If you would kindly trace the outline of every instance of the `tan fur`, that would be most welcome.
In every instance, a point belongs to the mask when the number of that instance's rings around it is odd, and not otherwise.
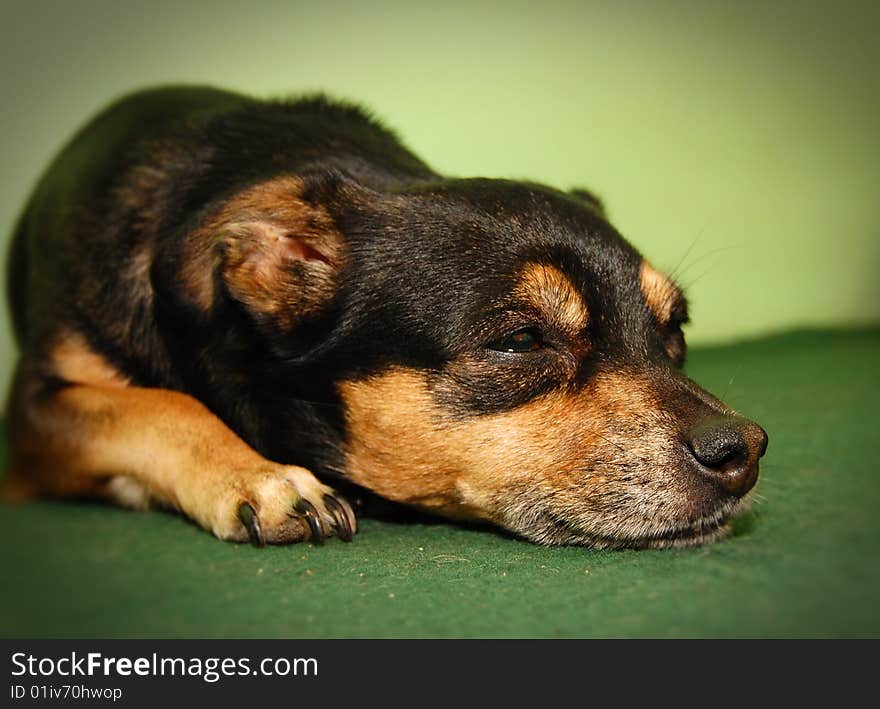
[[[555,392],[509,412],[464,419],[450,417],[435,403],[426,377],[415,371],[394,369],[381,376],[341,384],[340,392],[346,407],[348,428],[347,471],[353,480],[391,499],[456,517],[492,521],[542,543],[577,542],[601,546],[626,541],[648,544],[657,537],[700,522],[701,512],[694,509],[688,481],[673,474],[677,449],[676,421],[664,408],[649,379],[633,374],[599,375],[578,393]]]
[[[589,313],[581,295],[572,283],[567,275],[554,266],[536,263],[528,263],[520,275],[514,294],[518,298],[537,307],[547,320],[565,332],[574,335],[580,334],[587,326],[589,319]]]
[[[289,175],[261,183],[238,194],[207,218],[185,241],[181,279],[194,301],[203,309],[208,310],[214,302],[214,273],[225,257],[222,267],[232,294],[257,312],[277,319],[282,328],[291,329],[293,319],[313,311],[324,303],[336,289],[336,277],[344,259],[343,240],[326,210],[302,200],[302,180]],[[307,279],[293,267],[297,263],[309,269]]]
[[[13,388],[10,425],[11,451],[6,479],[7,495],[16,499],[39,495],[67,497],[103,497],[128,506],[143,507],[153,502],[180,510],[220,538],[243,541],[247,533],[237,517],[238,505],[248,501],[256,510],[267,542],[289,542],[307,537],[307,526],[291,512],[298,501],[308,499],[331,530],[334,518],[324,503],[324,495],[333,492],[303,468],[274,463],[260,456],[196,399],[175,391],[128,386],[126,380],[105,360],[90,350],[81,335],[69,332],[53,347],[51,359],[56,375],[72,384],[41,391],[39,380],[22,365]]]
[[[658,271],[646,261],[642,261],[640,272],[640,286],[646,302],[660,323],[664,324],[670,321],[673,308],[677,301],[681,299],[681,290],[663,274]]]
[[[125,377],[103,357],[92,350],[82,335],[74,332],[67,332],[57,338],[50,355],[50,365],[55,375],[68,382],[109,386],[126,386],[130,381]]]

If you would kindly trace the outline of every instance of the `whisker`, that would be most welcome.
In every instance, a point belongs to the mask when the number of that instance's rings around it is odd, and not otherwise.
[[[684,286],[684,290],[688,291],[699,281],[711,272],[717,265],[717,263],[713,263],[704,271],[696,278],[690,281]]]
[[[739,244],[734,244],[732,245],[725,245],[711,250],[697,257],[677,274],[678,278],[682,277],[686,272],[698,264],[704,261],[708,258],[724,252],[743,248],[743,246]]]
[[[606,437],[600,433],[595,434],[607,443],[608,443],[614,446],[623,453],[626,453],[626,449],[622,446],[614,441]]]
[[[679,270],[682,266],[687,258],[690,254],[695,246],[705,233],[706,227],[703,227],[687,248],[685,252],[677,264],[673,267],[669,273],[669,277],[673,280],[677,280],[679,274]]]
[[[723,394],[720,398],[724,401],[726,399],[734,382],[737,375],[741,372],[742,368],[742,362],[737,367],[735,371],[733,376],[731,377]]]
[[[342,408],[342,404],[324,401],[318,401],[300,398],[301,397],[297,397],[293,400],[299,403],[303,403],[315,406],[320,406],[328,408],[338,409]]]

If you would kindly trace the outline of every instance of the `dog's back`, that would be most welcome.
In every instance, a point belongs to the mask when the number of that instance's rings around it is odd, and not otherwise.
[[[47,169],[20,218],[12,244],[9,263],[9,292],[15,332],[21,347],[29,352],[44,348],[61,322],[67,327],[78,324],[88,327],[90,319],[109,306],[116,322],[129,307],[130,283],[119,283],[139,234],[129,226],[134,205],[117,202],[118,193],[126,189],[127,174],[140,161],[149,166],[156,159],[144,152],[144,147],[194,118],[239,105],[243,99],[231,93],[205,88],[169,88],[140,92],[114,103],[78,132]],[[123,297],[126,306],[120,310],[119,296]]]

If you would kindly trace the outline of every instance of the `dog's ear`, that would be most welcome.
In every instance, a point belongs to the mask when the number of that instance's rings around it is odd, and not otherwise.
[[[602,217],[607,217],[603,202],[594,193],[582,188],[574,188],[569,191],[570,195],[587,204]]]
[[[296,178],[281,178],[257,186],[235,198],[233,219],[223,225],[221,275],[231,297],[241,303],[257,318],[275,325],[289,332],[301,321],[325,309],[337,293],[340,275],[346,256],[345,240],[325,207],[306,198],[304,181]]]
[[[203,221],[196,231],[189,235],[181,265],[182,280],[204,313],[219,301],[218,285],[231,298],[239,303],[262,325],[289,332],[309,318],[322,312],[330,305],[338,291],[341,273],[347,258],[346,242],[324,202],[338,191],[338,178],[325,176],[315,177],[281,176],[250,187],[236,194]]]

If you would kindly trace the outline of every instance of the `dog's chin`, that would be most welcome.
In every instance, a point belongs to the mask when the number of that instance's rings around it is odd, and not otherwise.
[[[694,547],[720,541],[731,534],[735,518],[749,509],[753,496],[749,494],[742,498],[724,500],[711,510],[702,514],[694,521],[682,522],[671,520],[667,522],[647,521],[623,526],[612,533],[601,533],[585,528],[579,523],[556,519],[549,525],[539,531],[526,534],[528,538],[539,543],[551,545],[567,544],[584,546],[594,549],[656,549]]]

